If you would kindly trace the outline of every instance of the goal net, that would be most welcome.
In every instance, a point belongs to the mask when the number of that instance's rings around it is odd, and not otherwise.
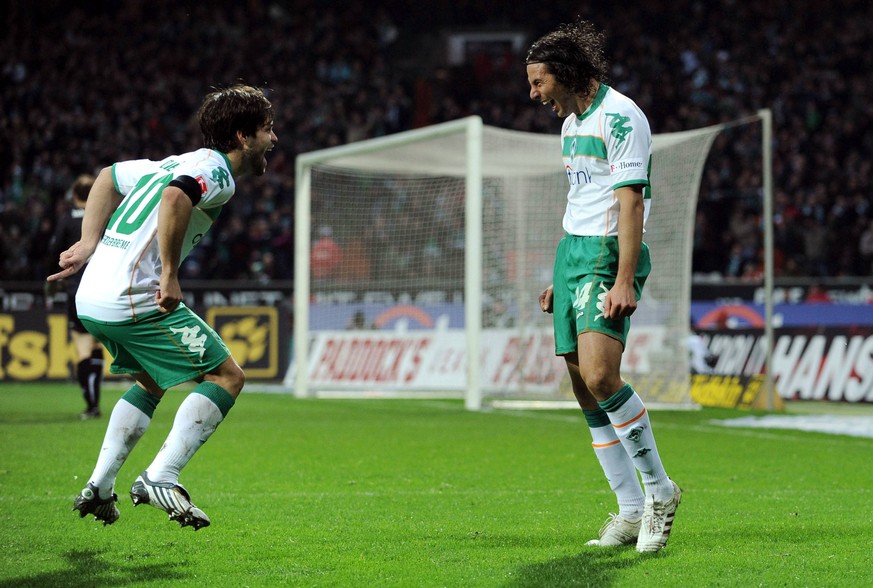
[[[572,400],[562,358],[555,356],[550,316],[539,311],[538,295],[550,282],[555,249],[562,236],[561,221],[566,202],[567,181],[562,173],[559,137],[486,127],[477,116],[300,155],[297,160],[294,329],[293,358],[284,383],[298,395],[410,396],[461,395],[470,410],[498,402]],[[648,402],[690,404],[686,340],[689,330],[692,237],[697,196],[706,156],[721,126],[654,137],[653,204],[645,238],[652,252],[653,269],[631,327],[621,372]]]

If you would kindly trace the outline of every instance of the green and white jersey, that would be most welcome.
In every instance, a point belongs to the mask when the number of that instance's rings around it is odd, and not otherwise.
[[[155,299],[162,268],[157,236],[159,206],[164,188],[177,176],[191,176],[200,185],[201,199],[193,209],[182,247],[181,259],[185,258],[191,250],[204,236],[218,216],[222,206],[234,195],[235,187],[230,163],[224,154],[214,150],[203,148],[192,152],[168,157],[161,161],[143,159],[115,163],[112,168],[114,185],[123,199],[109,221],[106,229],[84,273],[76,297],[77,313],[94,321],[112,323],[134,321],[158,309]]]
[[[644,114],[634,102],[616,90],[601,84],[592,104],[581,116],[573,115],[566,117],[562,127],[562,153],[569,184],[568,201],[563,221],[563,228],[569,234],[581,236],[605,236],[618,234],[619,202],[614,193],[617,188],[630,185],[644,185],[644,219],[648,218],[651,201],[650,177],[652,154],[652,139],[650,127]]]

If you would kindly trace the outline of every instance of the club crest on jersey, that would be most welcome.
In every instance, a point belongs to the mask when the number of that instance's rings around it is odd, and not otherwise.
[[[206,182],[202,175],[196,178],[196,182],[197,181],[200,188],[201,194],[202,195],[206,193],[208,189]]]

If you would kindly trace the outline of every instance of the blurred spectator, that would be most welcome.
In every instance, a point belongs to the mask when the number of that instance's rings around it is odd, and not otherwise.
[[[370,330],[372,327],[367,321],[363,310],[356,310],[346,325],[346,330]]]
[[[868,220],[864,229],[860,236],[858,244],[858,248],[861,259],[861,267],[859,268],[862,275],[867,275],[873,273],[873,220]]]
[[[0,249],[2,268],[2,277],[6,280],[23,280],[32,279],[31,270],[31,262],[28,258],[30,246],[30,236],[23,231],[20,224],[13,222],[6,225],[0,237]]]
[[[311,245],[311,275],[313,279],[321,279],[334,277],[343,262],[343,252],[341,246],[334,240],[332,228],[328,226],[321,226],[318,231],[319,238]]]
[[[370,268],[370,253],[363,239],[355,237],[348,241],[343,249],[342,272],[343,279],[358,283],[369,280],[371,275]]]
[[[804,216],[801,222],[802,228],[803,250],[804,257],[806,261],[806,274],[818,277],[823,277],[828,275],[828,235],[826,226],[817,221],[815,216]]]
[[[828,293],[821,285],[816,283],[811,285],[804,299],[804,302],[809,303],[831,303],[832,301]]]

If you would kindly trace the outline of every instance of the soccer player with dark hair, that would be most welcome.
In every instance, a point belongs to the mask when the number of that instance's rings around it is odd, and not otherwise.
[[[92,334],[88,332],[77,315],[75,296],[79,283],[80,274],[76,273],[61,281],[46,282],[47,303],[60,285],[64,286],[67,293],[67,310],[69,331],[77,353],[76,378],[81,390],[86,407],[79,417],[84,420],[101,417],[100,399],[104,365],[103,347]],[[95,179],[91,174],[82,174],[75,179],[68,192],[71,206],[58,221],[48,248],[49,257],[53,260],[58,258],[62,250],[74,243],[80,236],[87,198]]]
[[[107,525],[119,518],[114,489],[117,473],[148,426],[155,409],[168,387],[192,380],[198,383],[180,406],[167,439],[152,462],[133,483],[130,494],[134,504],[149,504],[168,513],[169,518],[196,530],[210,524],[210,519],[193,502],[179,480],[180,471],[225,418],[243,388],[245,375],[218,334],[184,304],[177,271],[183,259],[210,228],[225,203],[234,195],[236,177],[265,174],[267,153],[278,140],[273,130],[273,107],[262,91],[241,84],[207,94],[197,114],[205,146],[192,152],[167,157],[159,161],[142,159],[119,162],[100,171],[89,194],[80,240],[60,255],[61,271],[48,277],[49,282],[76,274],[88,260],[76,297],[78,315],[85,327],[100,340],[114,358],[110,372],[132,375],[136,382],[114,406],[93,474],[73,505],[82,517],[90,514]]]
[[[652,154],[652,135],[645,115],[634,102],[606,84],[607,65],[603,51],[604,36],[589,22],[579,19],[543,36],[532,45],[525,59],[531,99],[549,107],[557,116],[565,118],[561,134],[563,159],[569,184],[568,200],[562,224],[566,234],[557,247],[553,283],[540,295],[541,310],[553,313],[556,354],[564,356],[574,391],[592,434],[594,451],[617,498],[620,513],[610,515],[591,545],[610,546],[634,544],[639,552],[656,552],[666,545],[682,490],[668,477],[660,459],[646,406],[633,388],[621,378],[620,367],[630,321],[651,268],[648,248],[643,241],[644,226],[651,204],[650,175]]]

